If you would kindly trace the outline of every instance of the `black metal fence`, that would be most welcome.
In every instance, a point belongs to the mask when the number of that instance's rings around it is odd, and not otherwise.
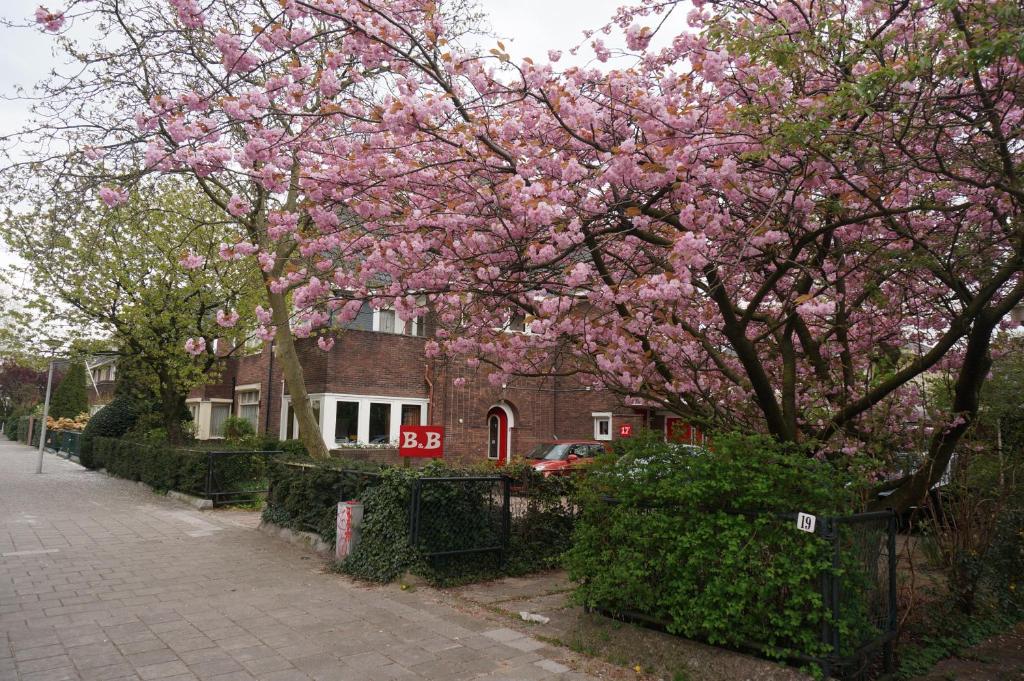
[[[429,559],[441,559],[472,554],[494,554],[500,563],[504,561],[508,550],[511,533],[511,480],[508,476],[495,475],[491,476],[422,477],[414,480],[411,488],[409,522],[409,543]]]
[[[47,430],[45,448],[64,458],[68,459],[73,456],[78,457],[80,450],[81,432],[77,431],[63,430]]]
[[[266,495],[269,490],[268,462],[271,457],[282,453],[278,451],[261,451],[257,450],[239,451],[206,451],[198,450],[193,453],[206,457],[206,467],[201,496],[212,501],[215,506],[236,503],[252,502]]]
[[[836,674],[848,679],[860,678],[879,664],[878,653],[881,652],[881,665],[887,673],[893,671],[893,645],[897,631],[897,559],[896,540],[897,518],[891,510],[825,518],[816,530],[823,538],[831,543],[831,569],[822,574],[821,585],[823,600],[832,615],[822,628],[822,640],[832,652],[819,662],[826,676]]]

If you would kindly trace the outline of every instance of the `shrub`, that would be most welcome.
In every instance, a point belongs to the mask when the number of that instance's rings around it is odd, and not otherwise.
[[[103,462],[108,473],[122,478],[143,482],[160,491],[174,490],[197,496],[205,496],[208,465],[208,455],[201,450],[177,448],[160,441],[139,441],[122,438],[97,437],[93,437],[93,451],[96,458]],[[217,491],[245,491],[261,487],[267,476],[267,461],[262,457],[230,457],[218,457],[215,466]]]
[[[271,462],[268,473],[269,487],[263,519],[281,526],[297,530],[314,532],[326,541],[333,543],[335,539],[337,505],[339,501],[358,499],[366,489],[376,483],[376,473],[380,467],[362,462],[339,460],[314,464],[311,459],[293,460],[285,453],[281,459]]]
[[[409,511],[413,484],[419,477],[467,477],[495,473],[493,468],[450,468],[439,462],[432,462],[422,469],[388,469],[378,483],[363,494],[364,512],[360,543],[354,553],[340,568],[353,576],[371,581],[391,581],[408,570],[436,584],[447,585],[502,575],[524,574],[557,566],[571,539],[574,508],[569,499],[572,483],[571,478],[546,478],[525,466],[504,468],[503,472],[513,478],[512,515],[509,542],[502,553],[495,551],[429,557],[428,553],[497,546],[501,545],[500,487],[491,481],[424,485],[420,490],[419,541],[415,547],[409,544]]]
[[[57,386],[51,398],[48,415],[56,419],[66,418],[73,419],[83,412],[88,412],[88,399],[85,368],[82,363],[77,362],[70,365],[68,372]]]
[[[715,437],[713,451],[688,450],[661,442],[656,434],[643,434],[619,444],[621,459],[597,463],[584,480],[580,497],[581,513],[567,561],[570,577],[578,583],[575,599],[586,606],[621,612],[634,612],[664,623],[670,632],[732,646],[759,644],[772,656],[817,655],[827,651],[820,641],[821,624],[828,618],[820,593],[821,572],[830,568],[829,543],[819,536],[798,531],[792,521],[780,519],[775,513],[803,511],[818,515],[850,512],[852,499],[831,468],[809,458],[798,448],[780,444],[768,438],[727,435]],[[865,608],[852,607],[842,631],[848,633],[867,624],[858,620]],[[853,569],[847,571],[847,586],[852,586],[859,577]]]
[[[102,455],[94,454],[93,439],[100,437],[120,437],[129,431],[134,425],[139,414],[137,406],[133,400],[125,396],[118,396],[107,405],[101,409],[91,418],[83,431],[80,452],[80,461],[82,465],[91,468],[99,468],[104,466]]]
[[[8,440],[15,441],[23,439],[24,435],[23,432],[27,427],[29,409],[15,408],[9,416],[4,425],[4,433]]]
[[[252,425],[247,419],[236,416],[230,416],[224,420],[224,436],[227,441],[233,442],[237,442],[243,439],[254,435],[255,431]]]

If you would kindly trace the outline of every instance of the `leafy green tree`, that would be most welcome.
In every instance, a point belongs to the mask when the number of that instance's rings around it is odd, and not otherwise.
[[[81,362],[74,362],[54,391],[49,408],[49,415],[55,419],[64,418],[75,418],[80,414],[88,411],[88,401],[85,368]]]
[[[253,309],[252,292],[260,280],[250,260],[220,258],[216,214],[206,199],[171,179],[155,184],[139,186],[117,210],[104,210],[71,194],[0,223],[0,233],[28,265],[21,270],[32,284],[22,290],[28,306],[71,344],[71,339],[103,339],[106,346],[117,348],[119,375],[130,375],[135,391],[153,396],[160,406],[169,440],[178,444],[186,437],[180,420],[188,392],[216,372],[223,358],[242,345],[250,325],[233,311]],[[202,351],[192,358],[184,349],[188,338],[204,338]],[[187,254],[193,255],[192,268],[183,268],[180,261]]]

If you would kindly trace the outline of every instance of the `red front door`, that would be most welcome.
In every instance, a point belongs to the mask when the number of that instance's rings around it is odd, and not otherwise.
[[[508,417],[503,409],[495,407],[488,412],[487,421],[488,446],[487,451],[487,458],[501,465],[508,463],[509,457],[508,428]]]

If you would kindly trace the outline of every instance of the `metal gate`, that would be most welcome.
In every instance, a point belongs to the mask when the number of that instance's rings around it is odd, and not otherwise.
[[[506,475],[465,477],[427,477],[414,479],[411,490],[409,524],[409,540],[412,547],[418,549],[428,558],[474,554],[495,553],[502,562],[509,545],[511,522],[510,510],[511,480]]]

